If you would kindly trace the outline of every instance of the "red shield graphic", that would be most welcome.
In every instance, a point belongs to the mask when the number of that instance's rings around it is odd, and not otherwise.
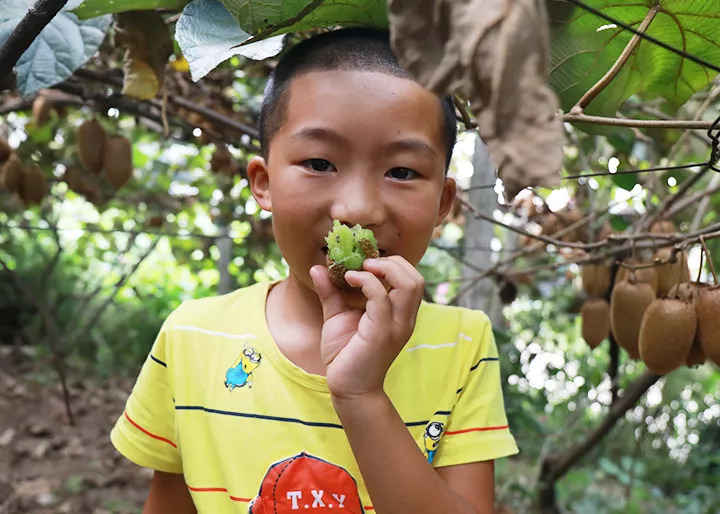
[[[269,469],[262,483],[259,493],[250,506],[249,514],[282,514],[302,511],[314,514],[363,514],[364,510],[360,501],[355,480],[345,469],[303,452],[292,457],[274,464]]]

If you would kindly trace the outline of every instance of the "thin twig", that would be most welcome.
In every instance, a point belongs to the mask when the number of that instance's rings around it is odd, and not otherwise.
[[[573,114],[582,114],[583,110],[607,87],[620,72],[642,40],[640,34],[645,33],[659,11],[658,5],[653,5],[650,9],[637,30],[638,32],[633,36],[616,61],[603,77],[583,95],[570,112]]]
[[[594,116],[583,114],[577,114],[567,113],[562,115],[562,121],[570,123],[584,123],[611,126],[622,127],[650,128],[661,129],[691,129],[706,130],[712,127],[713,122],[700,120],[695,121],[691,120],[642,120]]]
[[[0,91],[11,87],[15,80],[14,67],[20,58],[42,31],[65,5],[68,0],[37,0],[11,33],[0,49]]]
[[[718,279],[714,265],[713,259],[705,242],[706,237],[702,236],[699,239],[702,246],[702,249],[706,257],[706,260],[710,269],[715,285],[719,285]]]

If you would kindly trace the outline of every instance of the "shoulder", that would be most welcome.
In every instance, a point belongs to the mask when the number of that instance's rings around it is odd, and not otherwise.
[[[246,313],[248,305],[257,305],[260,301],[264,306],[264,298],[268,286],[264,283],[257,283],[250,286],[245,287],[226,294],[186,300],[169,315],[163,326],[164,330],[172,329],[181,326],[189,325],[209,328],[210,325],[216,325],[224,319],[228,319],[226,315],[232,312],[232,319],[236,320]]]
[[[417,318],[416,327],[416,331],[423,332],[462,332],[471,337],[478,337],[479,334],[491,328],[490,322],[486,314],[482,311],[462,307],[437,304],[423,301],[420,307]]]

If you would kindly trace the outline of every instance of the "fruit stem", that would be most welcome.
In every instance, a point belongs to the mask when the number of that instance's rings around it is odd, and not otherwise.
[[[702,246],[702,249],[705,256],[715,284],[716,286],[719,285],[718,279],[712,258],[712,257],[706,245],[704,237],[700,235],[699,240]]]
[[[702,271],[703,265],[703,261],[705,254],[704,249],[702,250],[700,254],[700,260],[698,269],[698,273],[696,281],[698,284],[701,280]]]

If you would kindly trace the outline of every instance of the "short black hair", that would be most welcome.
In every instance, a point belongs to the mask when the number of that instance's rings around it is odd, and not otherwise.
[[[263,156],[268,157],[270,141],[283,124],[288,101],[288,93],[292,80],[299,75],[315,71],[348,70],[376,71],[404,78],[413,79],[412,75],[399,64],[390,47],[388,32],[380,29],[355,27],[335,30],[316,35],[297,44],[285,53],[269,77],[265,90],[258,123],[260,136],[261,149]],[[449,166],[456,138],[457,122],[453,100],[449,95],[439,99],[443,119],[444,139],[446,146],[446,172]]]

